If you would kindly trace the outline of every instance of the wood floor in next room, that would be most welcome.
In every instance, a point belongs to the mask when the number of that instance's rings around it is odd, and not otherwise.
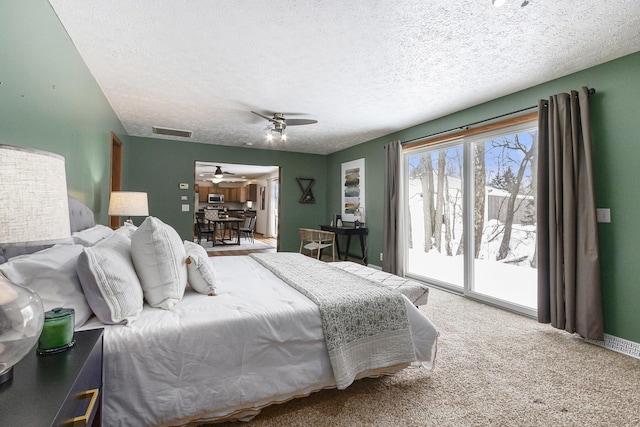
[[[218,256],[234,256],[247,255],[253,253],[257,253],[276,252],[277,243],[277,239],[264,237],[263,234],[255,233],[255,240],[269,245],[273,248],[263,249],[234,250],[224,251],[208,252],[209,257]]]

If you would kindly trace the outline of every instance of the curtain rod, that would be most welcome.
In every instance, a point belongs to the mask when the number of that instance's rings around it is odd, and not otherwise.
[[[479,124],[497,119],[515,114],[533,109],[538,107],[538,105],[531,106],[521,109],[500,115],[478,121],[454,128],[451,129],[433,133],[428,135],[415,138],[405,141],[401,142],[401,145],[409,144],[410,143],[439,135],[458,130],[467,130],[471,126]],[[594,88],[589,88],[588,91],[589,96],[595,95],[596,91]]]

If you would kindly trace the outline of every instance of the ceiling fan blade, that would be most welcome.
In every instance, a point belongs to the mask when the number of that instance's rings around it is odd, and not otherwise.
[[[306,125],[318,123],[318,121],[317,120],[309,119],[286,119],[285,123],[286,123],[287,126]]]
[[[252,113],[261,117],[273,123],[276,123],[276,121],[271,117],[266,116],[262,114],[258,113],[254,111],[251,111]]]

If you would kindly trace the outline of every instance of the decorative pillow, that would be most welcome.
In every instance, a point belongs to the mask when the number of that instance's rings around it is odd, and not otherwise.
[[[115,232],[123,235],[130,239],[135,231],[136,231],[138,227],[132,224],[126,223],[124,225],[115,230]]]
[[[208,255],[203,247],[195,243],[185,240],[184,243],[187,258],[186,259],[188,277],[188,281],[193,289],[200,293],[215,296],[216,284],[214,275],[208,260]]]
[[[173,228],[154,217],[147,217],[133,234],[131,240],[132,259],[143,289],[145,299],[153,307],[170,309],[182,299],[187,283],[186,252],[181,238]]]
[[[0,265],[0,271],[12,282],[31,289],[39,295],[45,311],[49,311],[56,307],[73,308],[75,312],[75,327],[81,327],[93,314],[81,287],[77,271],[78,259],[83,249],[82,245],[59,244],[32,254],[19,256],[9,260],[7,263]]]
[[[109,236],[113,233],[112,229],[106,226],[98,224],[93,227],[80,231],[72,233],[72,239],[75,244],[79,244],[86,247],[92,246]]]
[[[93,311],[102,323],[109,324],[129,323],[138,318],[143,308],[143,293],[131,259],[130,241],[127,237],[114,233],[94,246],[85,248],[78,260],[78,275],[87,299]]]

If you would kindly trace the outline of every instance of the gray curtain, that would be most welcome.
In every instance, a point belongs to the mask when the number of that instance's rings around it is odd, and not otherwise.
[[[593,177],[588,89],[584,87],[579,90],[552,96],[548,101],[540,100],[539,105],[538,134],[537,198],[538,316],[539,321],[570,332],[576,332],[587,339],[604,340],[598,243]]]
[[[401,150],[401,145],[399,141],[396,141],[385,144],[384,206],[383,204],[383,257],[382,270],[394,274],[401,273],[398,261],[398,254],[400,238],[400,194],[400,182],[399,161]]]

